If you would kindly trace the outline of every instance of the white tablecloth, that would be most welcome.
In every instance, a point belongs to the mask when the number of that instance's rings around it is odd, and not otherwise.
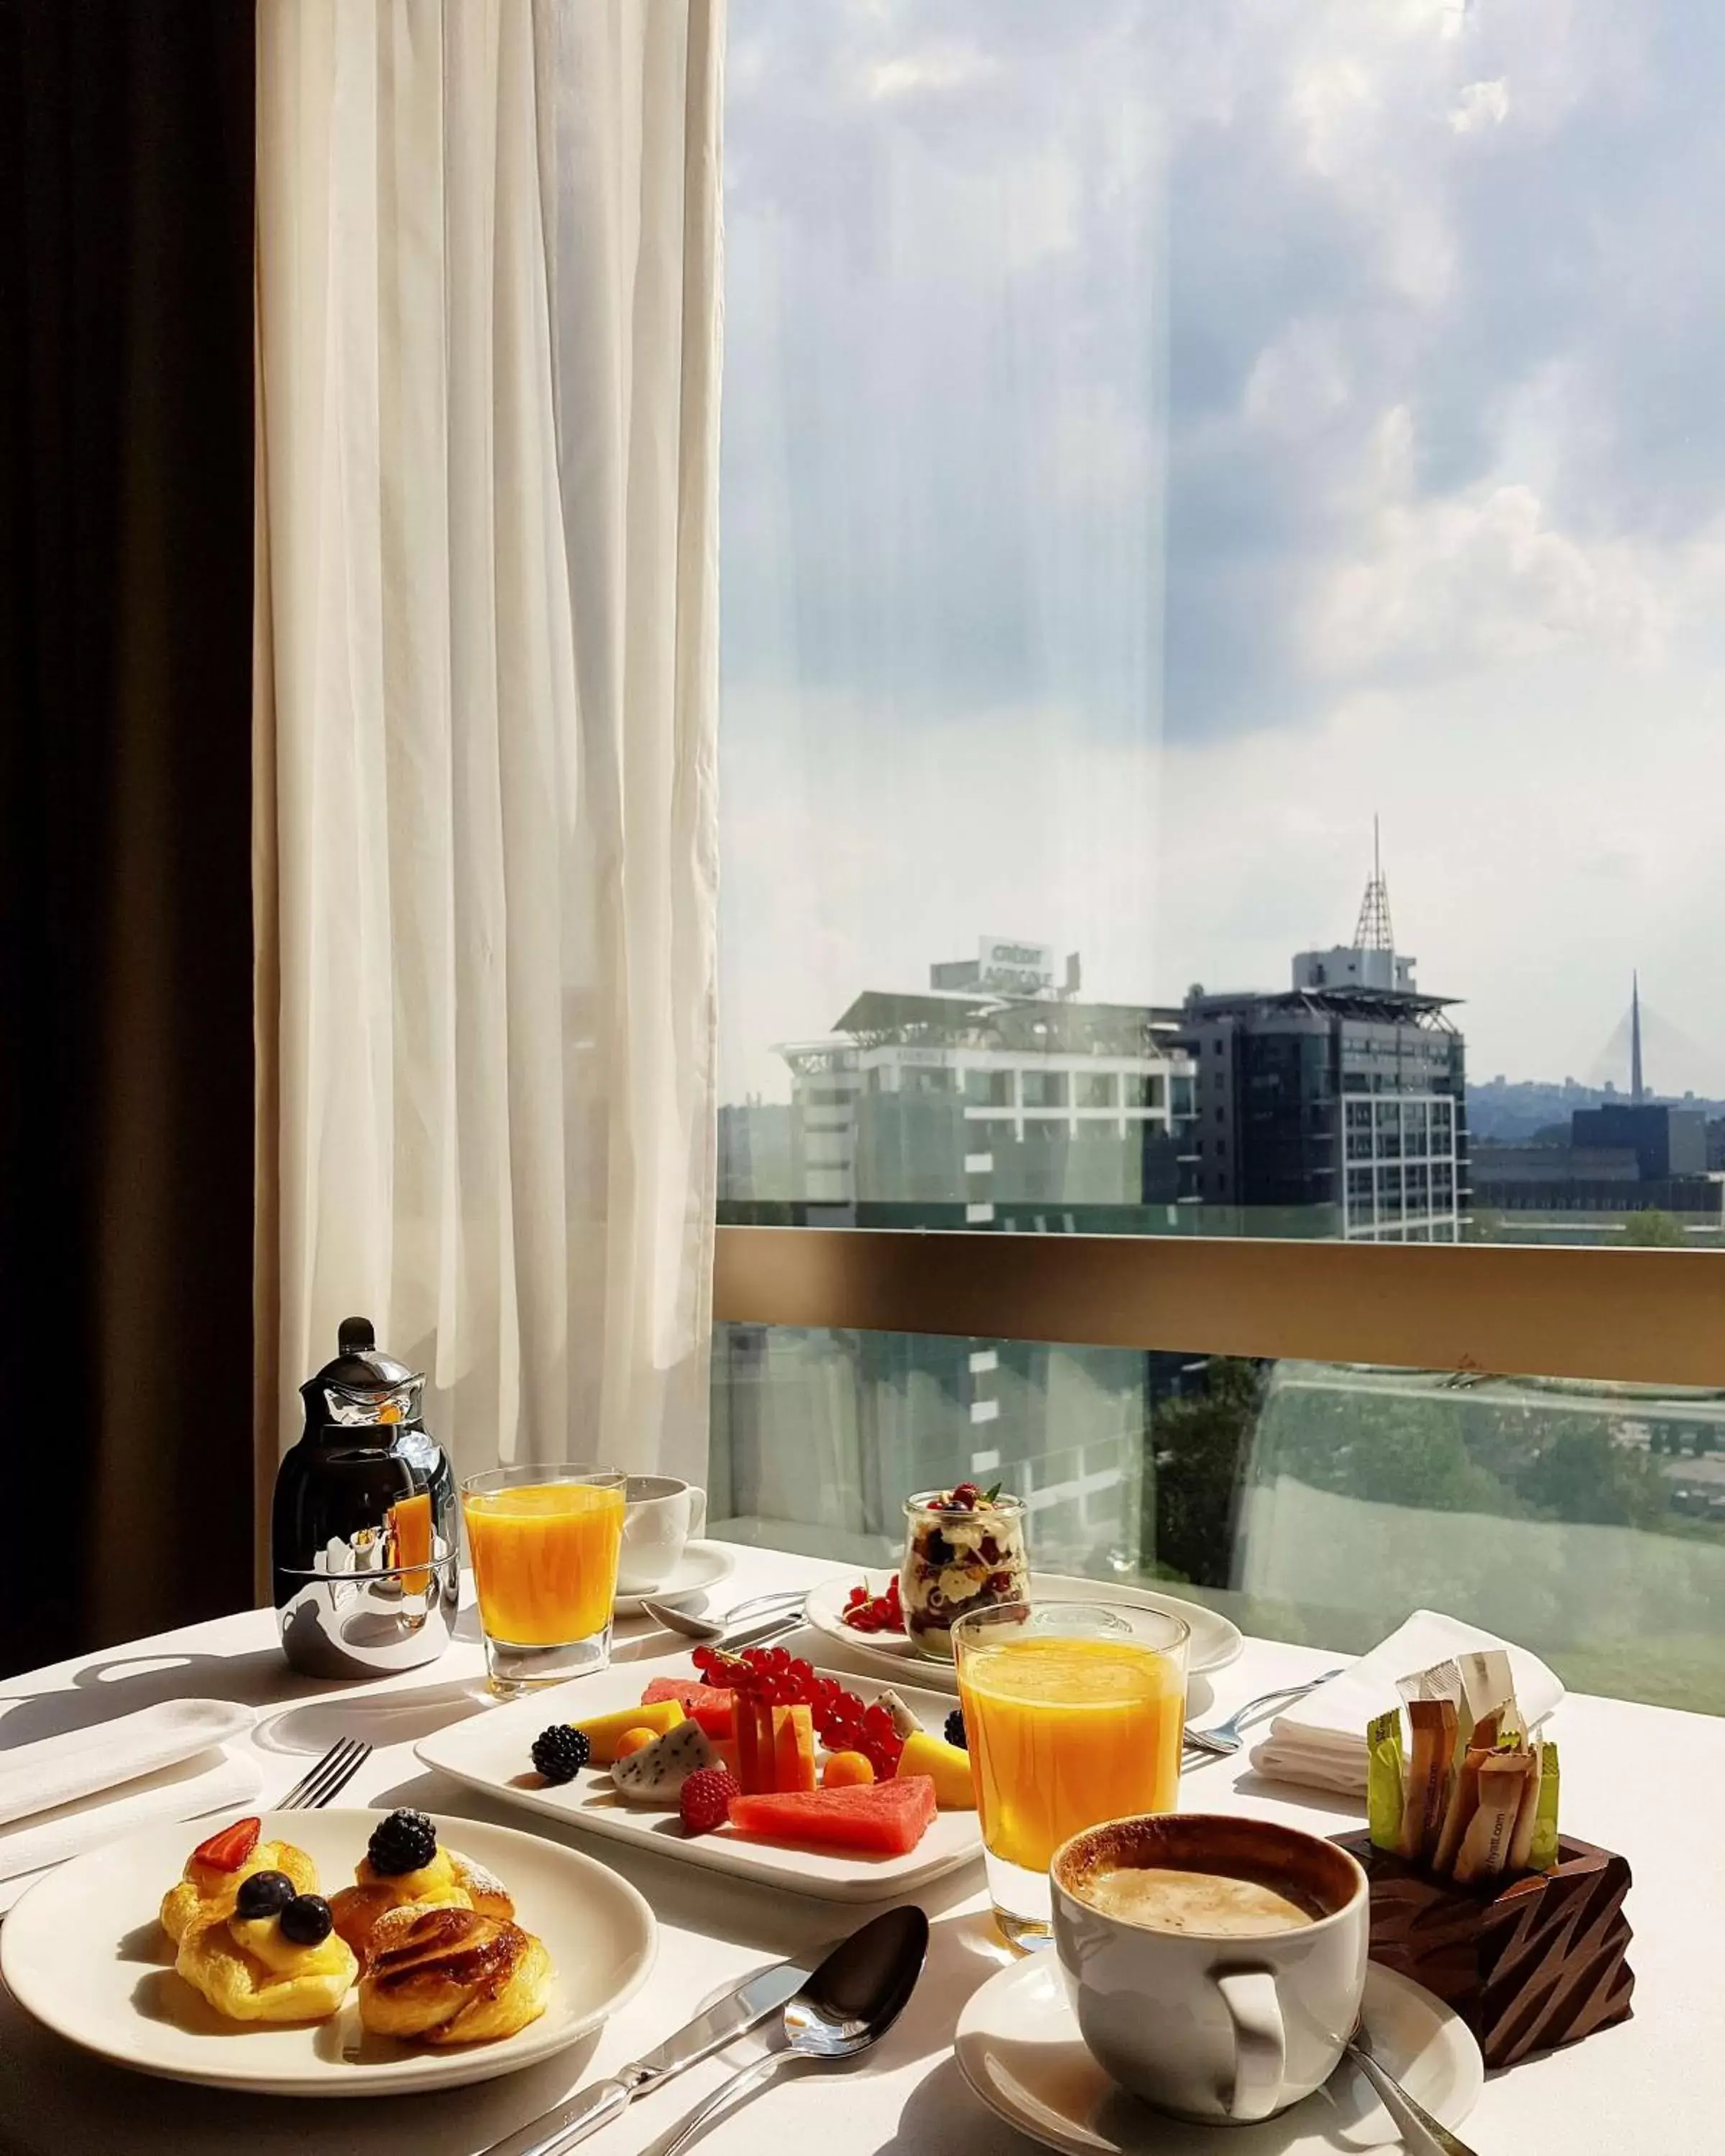
[[[1725,2152],[1714,2061],[1725,2014],[1725,1868],[1717,1822],[1725,1780],[1725,1721],[1577,1695],[1560,1712],[1565,1825],[1631,1859],[1635,2015],[1629,2023],[1491,2079],[1465,2133],[1481,2156],[1616,2156],[1630,2151]],[[307,2103],[254,2098],[146,2080],[85,2057],[40,2030],[0,1994],[0,2148],[54,2156],[160,2151],[166,2156],[470,2156],[585,2081],[639,2055],[753,1966],[843,1932],[855,1910],[728,1883],[706,1871],[572,1835],[568,1839],[629,1876],[652,1902],[663,1928],[660,1961],[647,1989],[597,2037],[518,2076],[415,2100]],[[294,1677],[279,1656],[272,1613],[254,1611],[5,1682],[0,1688],[0,1749],[177,1694],[213,1695],[269,1708],[253,1739],[264,1761],[266,1804],[336,1738],[357,1734],[377,1748],[343,1801],[406,1804],[543,1828],[545,1822],[481,1801],[418,1767],[412,1743],[454,1716],[483,1710],[478,1646],[470,1635],[435,1664],[383,1684],[345,1690]],[[970,1992],[1000,1964],[978,1865],[922,1897],[934,1928],[927,1974],[906,2017],[865,2063],[842,2076],[791,2078],[721,2123],[698,2145],[711,2156],[742,2156],[770,2146],[819,2147],[827,2156],[1017,2156],[1032,2146],[999,2124],[968,2092],[950,2053],[956,2018]],[[1353,1817],[1344,1802],[1258,1783],[1241,1758],[1194,1770],[1182,1786],[1184,1808],[1255,1811],[1323,1832],[1341,1831]],[[757,2043],[746,2039],[730,2056],[691,2070],[588,2143],[596,2156],[638,2156]],[[1255,1640],[1240,1661],[1194,1691],[1194,1709],[1223,1712],[1261,1691],[1334,1664],[1334,1655]],[[742,1551],[726,1599],[821,1577],[838,1568],[769,1552]],[[660,1654],[665,1638],[641,1623],[623,1628],[624,1655]]]

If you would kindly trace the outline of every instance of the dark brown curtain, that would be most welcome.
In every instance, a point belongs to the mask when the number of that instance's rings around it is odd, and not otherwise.
[[[254,23],[246,0],[0,0],[0,1672],[251,1601],[253,1053],[249,844],[252,647]]]

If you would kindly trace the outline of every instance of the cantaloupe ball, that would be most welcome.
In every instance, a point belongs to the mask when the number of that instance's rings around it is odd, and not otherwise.
[[[657,1732],[645,1727],[634,1727],[624,1732],[616,1741],[614,1756],[619,1760],[625,1758],[657,1741]]]
[[[830,1789],[873,1784],[876,1778],[872,1763],[865,1754],[855,1751],[844,1751],[829,1754],[824,1760],[822,1774],[822,1786]]]

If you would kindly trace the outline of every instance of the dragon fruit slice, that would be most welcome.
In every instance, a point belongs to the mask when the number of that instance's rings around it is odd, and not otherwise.
[[[671,1808],[677,1804],[684,1782],[695,1772],[718,1764],[718,1754],[698,1722],[687,1719],[668,1730],[651,1744],[615,1763],[610,1772],[619,1795],[629,1803]]]

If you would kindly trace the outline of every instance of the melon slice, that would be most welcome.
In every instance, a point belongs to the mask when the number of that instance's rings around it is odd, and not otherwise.
[[[817,1784],[814,1735],[811,1707],[806,1705],[775,1705],[770,1709],[773,1743],[773,1789],[780,1793],[814,1791]]]
[[[771,1707],[748,1696],[738,1696],[735,1704],[734,1731],[738,1753],[738,1779],[744,1794],[767,1794],[775,1790],[774,1739]]]
[[[896,1772],[899,1777],[925,1775],[932,1780],[939,1807],[945,1809],[975,1809],[976,1802],[970,1759],[966,1751],[919,1730],[906,1740]]]
[[[676,1804],[684,1783],[694,1773],[716,1764],[718,1756],[712,1743],[697,1722],[687,1719],[677,1723],[644,1748],[614,1763],[611,1778],[619,1794],[628,1802],[668,1808]]]
[[[916,1848],[937,1813],[935,1787],[928,1777],[917,1775],[874,1784],[784,1794],[742,1795],[730,1807],[730,1828],[744,1835],[850,1854],[889,1856],[906,1855]]]
[[[681,1705],[686,1717],[700,1724],[710,1738],[720,1740],[732,1734],[734,1694],[728,1689],[706,1686],[697,1680],[662,1676],[651,1681],[643,1695],[643,1705],[675,1700]]]
[[[575,1722],[573,1726],[588,1738],[591,1763],[608,1766],[614,1763],[616,1742],[632,1728],[646,1727],[660,1736],[685,1718],[682,1707],[675,1700],[625,1707]]]

